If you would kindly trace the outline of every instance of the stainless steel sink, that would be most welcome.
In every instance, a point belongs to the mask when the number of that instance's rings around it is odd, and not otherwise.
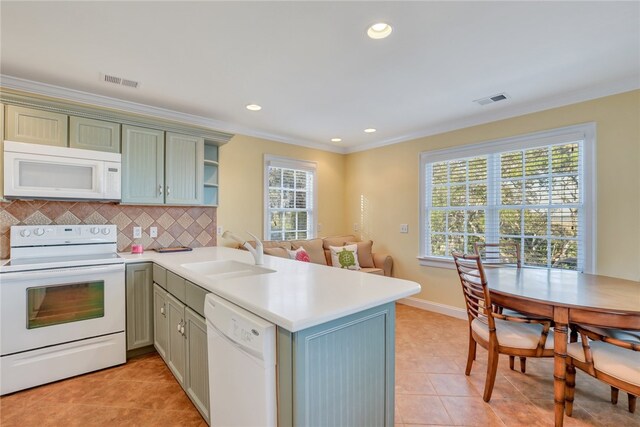
[[[231,260],[222,260],[220,261],[208,261],[183,264],[181,266],[192,271],[212,278],[220,279],[256,275],[271,273],[276,272],[273,270],[258,266]]]

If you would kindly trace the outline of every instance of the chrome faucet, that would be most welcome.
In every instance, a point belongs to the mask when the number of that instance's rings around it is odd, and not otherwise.
[[[234,240],[239,243],[245,248],[253,255],[256,265],[262,265],[264,257],[263,252],[263,244],[261,240],[250,232],[246,232],[256,240],[256,245],[255,249],[249,242],[240,238],[231,232],[227,230],[221,236],[226,239],[230,239]]]

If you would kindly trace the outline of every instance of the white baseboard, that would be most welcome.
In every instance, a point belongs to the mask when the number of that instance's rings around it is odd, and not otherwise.
[[[414,307],[433,312],[464,320],[468,320],[468,316],[466,310],[464,309],[439,303],[421,299],[409,297],[411,298],[404,298],[397,301],[399,303]]]

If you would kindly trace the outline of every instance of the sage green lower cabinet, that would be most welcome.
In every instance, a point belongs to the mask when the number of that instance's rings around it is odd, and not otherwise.
[[[186,347],[185,330],[186,330],[184,317],[185,305],[179,301],[170,294],[167,294],[168,339],[168,354],[166,360],[167,364],[179,383],[184,387],[186,363]]]
[[[154,346],[205,420],[209,423],[209,390],[207,330],[205,318],[202,316],[205,296],[208,292],[204,289],[159,266],[154,265],[154,278],[165,283],[166,290],[157,283],[153,284],[154,328]]]
[[[153,316],[154,322],[154,346],[162,358],[167,362],[168,329],[167,302],[167,292],[156,283],[153,284],[153,296],[154,312]]]
[[[394,351],[395,303],[390,303],[294,333],[278,328],[277,340],[278,364],[278,427],[309,426],[394,426]]]
[[[120,153],[120,124],[111,122],[80,117],[71,116],[69,123],[69,146],[75,148]]]
[[[207,330],[205,319],[189,308],[187,307],[185,311],[186,332],[187,338],[185,383],[184,387],[187,394],[207,422],[209,422],[209,386],[208,363],[208,353]]]
[[[153,292],[152,263],[140,263],[126,265],[126,330],[127,350],[131,350],[152,345],[154,344],[153,303]]]

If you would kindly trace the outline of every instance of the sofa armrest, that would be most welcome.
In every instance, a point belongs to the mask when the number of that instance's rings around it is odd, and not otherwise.
[[[387,254],[373,253],[372,255],[375,267],[383,270],[385,276],[391,276],[393,264],[393,260],[391,256]]]

